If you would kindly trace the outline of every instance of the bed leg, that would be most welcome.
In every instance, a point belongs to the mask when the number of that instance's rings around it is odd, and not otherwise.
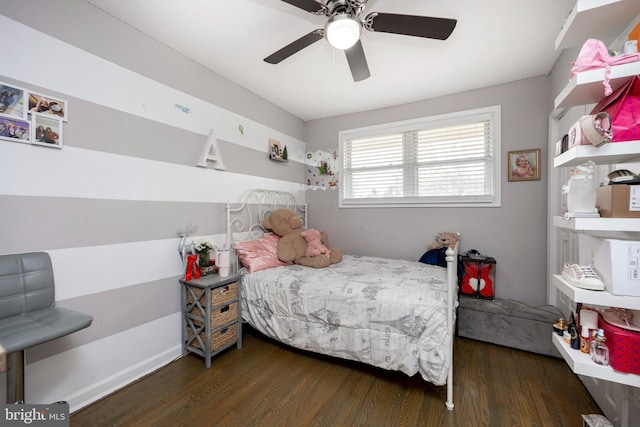
[[[452,373],[450,373],[449,376],[447,383],[447,395],[446,408],[450,411],[452,411],[454,407],[453,398],[453,384]]]

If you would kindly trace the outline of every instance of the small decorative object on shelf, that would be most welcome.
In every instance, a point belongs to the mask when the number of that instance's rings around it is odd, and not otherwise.
[[[562,192],[567,195],[567,208],[569,214],[578,214],[582,215],[587,214],[597,217],[596,200],[596,192],[595,181],[593,176],[594,162],[590,161],[571,169],[571,176],[567,184],[562,187]]]
[[[208,266],[202,267],[200,267],[200,270],[201,276],[206,276],[212,274],[218,273],[218,269],[215,264],[215,261],[211,260],[210,263],[212,263]]]
[[[211,242],[206,240],[202,240],[200,241],[196,241],[193,246],[194,250],[198,255],[198,263],[201,268],[210,267],[210,252],[217,249],[215,245]]]
[[[216,255],[216,259],[215,261],[217,265],[219,272],[220,277],[227,277],[230,273],[230,252],[228,248],[227,249],[226,244],[223,248],[217,251]]]
[[[187,255],[186,259],[187,265],[185,275],[185,281],[187,282],[193,279],[200,279],[200,269],[197,263],[197,255],[193,255]]]
[[[269,139],[269,156],[271,160],[283,162],[288,162],[288,154],[286,151],[286,145],[283,150],[281,142],[273,139]]]
[[[191,223],[183,228],[178,228],[177,233],[180,238],[178,248],[182,263],[183,263],[183,267],[186,266],[187,261],[186,257],[189,252],[188,247],[186,240],[189,235],[197,231],[198,226]]]
[[[572,311],[567,325],[567,329],[569,333],[570,337],[570,345],[572,349],[580,349],[580,340],[578,332],[578,328],[575,320],[575,316]]]
[[[604,343],[606,339],[604,333],[604,329],[598,329],[595,333],[593,338],[590,344],[590,356],[593,361],[597,364],[607,366],[609,363],[609,350],[605,343]]]

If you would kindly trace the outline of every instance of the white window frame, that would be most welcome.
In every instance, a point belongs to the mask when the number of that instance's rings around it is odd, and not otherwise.
[[[339,186],[339,208],[388,207],[501,207],[501,105],[487,107],[433,116],[354,129],[339,131],[339,142],[340,176],[342,182]],[[407,132],[466,124],[484,120],[488,120],[492,122],[491,130],[492,150],[491,162],[493,191],[490,200],[470,200],[461,196],[459,200],[454,199],[442,200],[431,200],[426,198],[410,197],[351,199],[345,199],[345,190],[348,177],[344,170],[344,147],[345,141],[382,135]]]

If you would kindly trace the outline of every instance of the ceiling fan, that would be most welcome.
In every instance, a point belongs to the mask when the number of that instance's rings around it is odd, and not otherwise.
[[[455,19],[398,14],[372,12],[362,19],[360,17],[368,0],[324,0],[322,4],[314,0],[281,0],[287,3],[316,15],[324,15],[329,18],[323,28],[312,31],[265,58],[264,61],[271,64],[277,64],[296,53],[325,37],[331,45],[340,50],[344,50],[354,81],[361,81],[371,76],[360,38],[363,28],[369,31],[389,33],[442,40],[446,40],[452,33],[457,23]]]

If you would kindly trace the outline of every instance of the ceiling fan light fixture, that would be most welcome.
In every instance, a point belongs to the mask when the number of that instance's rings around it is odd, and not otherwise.
[[[348,49],[354,45],[360,38],[362,30],[361,22],[348,13],[344,13],[340,14],[336,14],[329,19],[325,27],[325,33],[328,41],[334,48],[342,50]]]

